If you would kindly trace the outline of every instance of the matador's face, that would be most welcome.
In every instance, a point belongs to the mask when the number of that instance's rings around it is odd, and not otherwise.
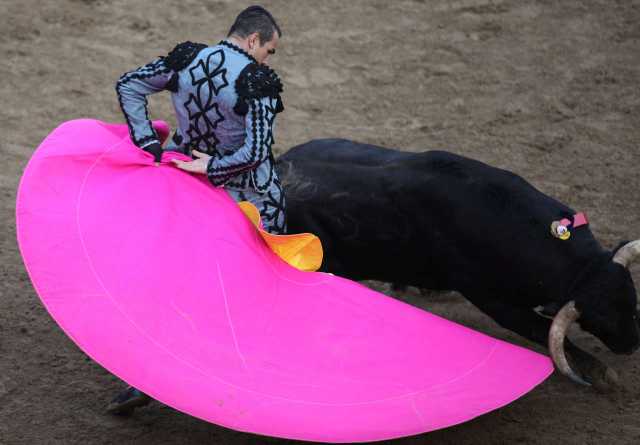
[[[279,42],[278,33],[274,31],[272,39],[270,41],[260,44],[258,33],[251,34],[248,38],[247,42],[248,48],[247,52],[255,58],[260,64],[268,64],[269,57],[276,53],[276,48]]]

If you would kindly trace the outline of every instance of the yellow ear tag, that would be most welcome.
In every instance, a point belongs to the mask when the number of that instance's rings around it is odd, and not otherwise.
[[[551,233],[553,236],[562,240],[567,240],[570,238],[571,234],[567,227],[563,225],[558,221],[554,221],[551,225]]]

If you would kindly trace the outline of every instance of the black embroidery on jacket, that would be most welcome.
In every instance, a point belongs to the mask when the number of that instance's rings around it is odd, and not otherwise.
[[[179,44],[163,59],[168,69],[172,70],[173,74],[165,87],[166,90],[176,93],[179,88],[179,72],[191,64],[193,60],[197,57],[198,53],[207,47],[207,45],[188,41]]]
[[[243,55],[247,58],[253,63],[258,63],[256,59],[244,50],[236,45],[228,41],[224,40],[218,43],[221,45],[231,49]]]
[[[177,93],[179,88],[179,76],[178,74],[174,72],[169,80],[166,85],[165,88],[167,90],[174,93]]]
[[[272,151],[272,146],[274,142],[273,129],[276,113],[273,104],[273,99],[271,99],[268,104],[265,105],[263,118],[267,125],[262,131],[264,132],[261,137],[263,142],[263,146],[267,152],[265,157],[268,157],[269,161],[266,165],[269,167],[269,174],[262,184],[259,181],[259,174],[258,169],[253,170],[250,172],[252,181],[255,189],[260,192],[266,191],[270,186],[274,178],[275,168],[275,162]]]
[[[179,131],[175,131],[172,137],[172,140],[176,146],[180,146],[181,145],[183,141],[183,137],[177,132]]]
[[[286,215],[285,211],[286,205],[285,194],[280,186],[279,182],[274,183],[279,190],[279,196],[275,195],[272,190],[268,191],[266,198],[263,202],[263,207],[260,213],[263,219],[263,223],[269,232],[275,234],[285,234],[286,228]]]
[[[284,108],[280,95],[283,90],[283,87],[279,77],[272,69],[265,65],[261,65],[256,63],[246,65],[236,80],[235,87],[238,98],[233,110],[239,115],[243,116],[247,114],[249,102],[253,99],[257,99],[269,97],[277,100],[275,110],[276,113],[282,112]]]
[[[190,139],[190,148],[203,150],[210,155],[214,154],[219,141],[214,131],[220,122],[225,120],[215,99],[221,90],[229,85],[226,77],[227,69],[223,68],[225,61],[225,56],[222,50],[213,51],[206,59],[200,60],[196,65],[189,69],[192,84],[195,88],[195,94],[191,93],[184,105],[188,113],[189,121],[189,128],[187,132]]]
[[[216,186],[225,184],[228,180],[237,175],[246,171],[254,168],[261,162],[258,156],[258,150],[262,148],[263,141],[258,139],[258,123],[262,117],[262,107],[260,102],[252,101],[250,105],[251,107],[251,121],[252,143],[248,161],[224,167],[214,167],[213,162],[209,164],[207,174],[211,182]],[[261,132],[259,137],[263,138]]]
[[[133,71],[125,73],[121,76],[116,84],[116,90],[120,107],[123,112],[129,131],[131,139],[135,145],[139,147],[146,142],[153,140],[159,140],[158,136],[155,130],[152,126],[148,113],[148,102],[145,96],[144,99],[145,118],[149,124],[150,135],[140,138],[136,137],[133,126],[128,114],[125,110],[121,89],[127,83],[132,80],[141,79],[148,79],[159,75],[168,74],[170,70],[165,63],[165,59],[161,57],[154,61],[146,65],[140,67]]]
[[[164,59],[167,67],[176,73],[189,66],[198,54],[201,51],[207,47],[208,45],[187,41],[177,45]]]
[[[204,97],[207,91],[201,91],[206,84],[208,91],[212,91],[216,97],[221,89],[229,85],[226,78],[227,68],[222,68],[225,62],[225,56],[223,50],[218,50],[213,52],[205,59],[200,60],[195,66],[189,69],[189,73],[191,77],[192,85],[197,87],[199,96]],[[212,95],[208,94],[206,97],[208,102],[214,101]],[[215,61],[219,56],[219,61]],[[212,65],[216,66],[212,69]]]

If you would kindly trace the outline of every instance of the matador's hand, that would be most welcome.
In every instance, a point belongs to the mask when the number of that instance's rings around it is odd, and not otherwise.
[[[211,158],[211,156],[201,152],[192,149],[192,153],[195,158],[197,158],[192,161],[184,161],[173,159],[172,162],[179,168],[189,172],[201,174],[207,174],[207,169],[208,163]]]

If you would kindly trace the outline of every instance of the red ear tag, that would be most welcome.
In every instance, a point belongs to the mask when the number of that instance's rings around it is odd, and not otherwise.
[[[581,212],[574,215],[573,226],[575,228],[583,225],[587,225],[588,224],[588,220],[585,214]]]

